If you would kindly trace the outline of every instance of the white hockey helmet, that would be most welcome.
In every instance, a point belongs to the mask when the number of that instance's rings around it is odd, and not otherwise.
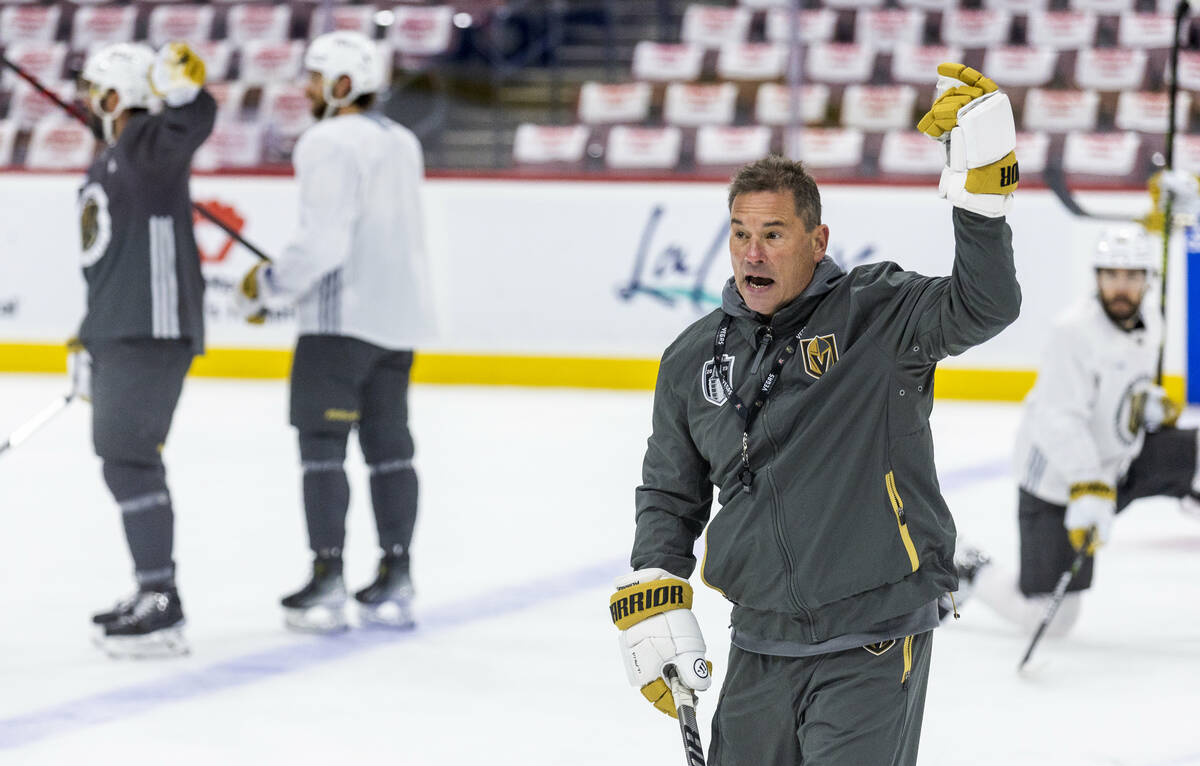
[[[144,44],[132,43],[118,43],[103,47],[88,57],[80,77],[88,86],[88,100],[93,110],[101,119],[103,125],[105,140],[111,144],[115,141],[113,134],[113,123],[118,116],[127,109],[140,108],[151,109],[156,101],[151,88],[149,77],[155,58],[154,50]],[[103,106],[104,97],[110,90],[116,92],[118,99],[116,109],[109,113]]]
[[[350,104],[361,95],[377,92],[382,86],[382,65],[378,49],[372,40],[360,33],[342,30],[320,35],[311,42],[304,57],[304,66],[307,71],[319,73],[323,79],[323,96],[327,106],[326,117],[336,109]],[[343,75],[350,79],[350,89],[346,95],[340,98],[334,98],[333,89],[336,83]]]
[[[1094,268],[1142,270],[1152,274],[1158,270],[1160,253],[1156,251],[1152,238],[1139,226],[1106,229],[1098,240],[1092,258],[1092,264]]]

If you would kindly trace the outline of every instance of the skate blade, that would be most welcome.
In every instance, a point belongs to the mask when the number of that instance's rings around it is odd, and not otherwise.
[[[333,606],[320,605],[303,609],[284,609],[285,628],[297,632],[315,634],[328,634],[341,632],[347,630],[349,626],[343,605]]]
[[[377,626],[400,630],[409,630],[416,627],[416,622],[412,611],[411,604],[388,601],[376,605],[358,604],[358,616],[364,626]]]
[[[183,634],[182,625],[160,630],[143,636],[105,636],[98,639],[97,644],[111,659],[152,659],[185,656],[190,654],[190,647]]]

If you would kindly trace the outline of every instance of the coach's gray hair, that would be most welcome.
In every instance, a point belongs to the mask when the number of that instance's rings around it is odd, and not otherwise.
[[[779,155],[771,155],[748,164],[739,169],[732,179],[729,188],[728,205],[731,210],[735,197],[743,193],[766,191],[775,192],[790,190],[793,195],[796,213],[802,220],[806,228],[810,230],[821,223],[821,203],[819,190],[815,181],[800,161],[793,161]]]

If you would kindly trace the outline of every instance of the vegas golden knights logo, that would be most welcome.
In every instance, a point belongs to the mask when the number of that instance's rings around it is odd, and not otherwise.
[[[801,355],[805,370],[812,378],[820,378],[839,358],[835,335],[832,333],[808,339],[801,339]]]
[[[891,639],[874,643],[872,644],[865,645],[861,648],[876,656],[880,656],[886,652],[895,645],[896,641],[895,639]]]

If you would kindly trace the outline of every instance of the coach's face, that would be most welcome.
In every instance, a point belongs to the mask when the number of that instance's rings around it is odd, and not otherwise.
[[[819,224],[809,229],[796,211],[793,193],[789,190],[740,193],[734,199],[730,213],[730,251],[737,288],[747,306],[757,313],[770,316],[801,294],[811,281],[816,265],[825,255],[829,233],[828,225]]]

